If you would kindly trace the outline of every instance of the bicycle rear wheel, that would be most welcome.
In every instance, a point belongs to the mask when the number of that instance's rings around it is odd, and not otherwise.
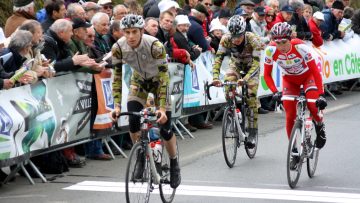
[[[317,167],[319,152],[319,148],[318,150],[315,146],[315,144],[316,134],[314,126],[312,132],[311,130],[311,135],[310,140],[306,141],[307,142],[308,150],[307,164],[307,170],[309,178],[312,178],[314,175]]]
[[[253,115],[251,109],[244,107],[242,109],[243,114],[242,125],[241,123],[242,130],[247,137],[249,137],[249,123],[250,123],[249,119],[253,119]],[[257,150],[258,142],[258,134],[256,131],[256,135],[254,137],[254,142],[255,146],[253,148],[249,148],[245,143],[245,149],[247,154],[250,159],[254,158]]]
[[[222,124],[222,139],[223,151],[226,164],[231,168],[233,167],[236,159],[238,143],[239,143],[239,136],[237,127],[236,127],[234,115],[230,107],[227,107],[224,112]]]
[[[301,133],[302,124],[300,120],[297,120],[295,123],[291,133],[291,136],[289,141],[287,157],[287,178],[290,188],[295,188],[299,179],[301,172],[303,160],[302,151],[303,153],[302,140],[302,131]]]
[[[138,142],[133,146],[128,159],[128,163],[126,171],[125,184],[125,189],[126,199],[127,203],[145,202],[149,202],[151,186],[151,174],[150,165],[148,157],[145,152],[141,142]],[[143,173],[141,174],[135,172],[140,165],[141,168],[141,161],[143,161]]]
[[[168,153],[165,147],[164,142],[162,142],[163,147],[162,148],[161,168],[162,169],[158,170],[161,177],[161,182],[159,186],[160,196],[163,203],[171,203],[175,197],[176,189],[170,187],[170,161]],[[178,145],[177,147],[177,158],[179,162],[179,158]]]

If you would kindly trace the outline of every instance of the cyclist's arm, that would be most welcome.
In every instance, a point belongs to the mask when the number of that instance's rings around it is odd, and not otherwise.
[[[251,67],[246,74],[244,78],[245,82],[246,81],[255,76],[260,69],[260,60],[261,52],[265,47],[265,45],[262,41],[259,36],[255,35],[255,34],[250,32],[246,32],[246,36],[247,40],[251,45],[251,46],[253,49],[253,54],[252,52],[253,59]]]
[[[114,80],[112,85],[114,100],[115,105],[117,105],[121,106],[122,92],[122,53],[120,48],[116,42],[112,48],[112,62],[114,66]]]
[[[161,42],[159,41],[155,41],[151,47],[153,47],[152,48],[151,52],[154,59],[159,60],[160,60],[160,62],[157,68],[158,68],[159,74],[159,93],[158,97],[159,101],[159,105],[160,109],[165,111],[166,109],[167,101],[168,97],[167,93],[168,87],[170,80],[168,70],[168,65],[166,59],[166,53],[165,48]]]
[[[270,90],[274,93],[278,91],[275,85],[274,81],[272,77],[273,61],[272,55],[275,51],[275,48],[271,46],[269,46],[265,49],[264,72],[264,79],[266,83]]]
[[[227,52],[226,43],[228,43],[228,36],[223,36],[219,44],[219,47],[215,57],[213,68],[213,80],[219,80],[220,70],[222,63],[223,60]]]

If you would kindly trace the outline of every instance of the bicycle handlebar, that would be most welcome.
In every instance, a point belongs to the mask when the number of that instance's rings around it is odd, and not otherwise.
[[[208,80],[207,82],[206,80],[205,87],[206,94],[209,100],[213,100],[212,99],[210,95],[210,87],[214,86],[217,87],[232,86],[238,86],[238,83],[237,82],[229,81],[224,82],[219,85],[220,86],[216,86],[213,84],[209,84]],[[244,81],[244,86],[246,83],[246,81]]]
[[[295,101],[299,100],[300,97],[298,96],[282,96],[281,100],[284,101],[284,100],[289,101]],[[306,99],[307,102],[311,103],[315,103],[316,101],[316,99]]]

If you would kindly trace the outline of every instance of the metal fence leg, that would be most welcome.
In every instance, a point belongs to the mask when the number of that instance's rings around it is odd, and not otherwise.
[[[119,150],[119,151],[124,158],[128,158],[126,154],[124,152],[115,142],[111,137],[109,137],[107,138],[114,147],[118,150]]]
[[[206,120],[205,118],[205,123],[208,123],[211,115],[211,111],[210,109],[207,113]]]
[[[113,150],[111,150],[106,138],[102,138],[102,142],[103,141],[105,145],[113,160],[115,160],[115,157],[112,151]]]
[[[337,99],[334,94],[330,92],[330,90],[326,87],[324,88],[325,92],[327,92],[334,100],[338,100]]]
[[[20,166],[25,175],[29,181],[32,185],[35,185],[35,183],[32,178],[29,174],[25,167],[24,166],[23,162],[19,164],[21,165]]]
[[[178,120],[176,120],[176,124],[179,124],[182,129],[183,127],[183,129],[191,138],[195,138],[185,126]]]
[[[349,91],[353,91],[353,90],[357,85],[360,81],[360,79],[359,79],[355,82],[354,83],[351,87]]]
[[[224,111],[224,107],[221,107],[216,113],[213,119],[213,121],[216,121],[221,115]]]
[[[28,164],[31,166],[34,171],[42,181],[44,183],[48,182],[47,181],[46,179],[43,175],[38,169],[35,165],[31,160],[28,160]]]
[[[181,132],[178,128],[175,122],[173,121],[172,120],[172,125],[175,129],[177,133],[178,133],[181,138],[181,139],[185,139]]]
[[[10,173],[5,179],[3,182],[3,184],[5,184],[9,182],[16,174],[21,168],[20,163],[18,163],[16,168],[10,172]]]

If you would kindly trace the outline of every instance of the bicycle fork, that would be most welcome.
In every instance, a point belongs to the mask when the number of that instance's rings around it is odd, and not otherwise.
[[[151,173],[154,178],[153,180],[154,184],[159,185],[161,180],[161,178],[159,174],[158,175],[157,170],[156,168],[154,159],[152,150],[149,144],[148,143],[147,149],[147,153],[149,157],[150,161],[150,163]]]
[[[240,138],[242,138],[238,140],[240,140],[240,142],[244,141],[247,136],[246,135],[242,130],[240,121],[238,117],[238,112],[237,114],[236,109],[237,108],[233,109],[233,111],[235,122],[237,128],[239,133],[240,133]],[[240,118],[243,119],[247,119],[245,118]],[[240,115],[242,115],[241,113],[240,111]]]

